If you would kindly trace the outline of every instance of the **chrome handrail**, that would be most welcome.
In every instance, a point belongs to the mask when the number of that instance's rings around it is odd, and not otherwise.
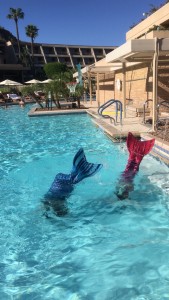
[[[160,106],[162,106],[168,108],[169,108],[169,102],[165,100],[162,101],[162,102],[157,105],[157,113],[158,111],[157,118],[157,126],[159,122],[159,118],[158,115],[159,117],[159,112]],[[166,104],[167,105],[164,104],[165,102]]]
[[[113,119],[115,125],[117,123],[118,115],[119,110],[120,112],[120,123],[122,126],[122,105],[121,101],[113,99],[111,99],[109,100],[105,103],[100,106],[98,110],[98,114],[100,115],[104,118],[110,118],[111,122]],[[112,117],[108,115],[103,115],[102,112],[109,106],[115,103],[116,105],[116,119],[115,119]]]
[[[146,104],[151,101],[154,101],[151,99],[149,99],[145,101],[143,105],[143,123],[145,124],[146,123],[145,116]]]

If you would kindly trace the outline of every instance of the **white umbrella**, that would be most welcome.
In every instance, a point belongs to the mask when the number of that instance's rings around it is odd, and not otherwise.
[[[49,83],[54,81],[52,79],[48,79],[43,81],[41,82],[43,83]]]
[[[22,84],[18,82],[6,79],[7,80],[5,80],[1,82],[0,81],[0,85],[13,86],[19,86],[20,85],[21,87]]]
[[[43,83],[40,81],[35,79],[31,79],[33,80],[30,80],[24,83],[29,84],[34,84]]]

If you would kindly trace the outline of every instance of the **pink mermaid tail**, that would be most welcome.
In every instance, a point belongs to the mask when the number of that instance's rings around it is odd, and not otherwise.
[[[147,141],[141,141],[135,138],[131,132],[128,133],[127,142],[127,147],[129,152],[129,156],[127,164],[125,169],[121,176],[121,178],[118,185],[116,193],[118,197],[118,198],[122,200],[127,198],[129,193],[129,191],[133,190],[133,181],[134,177],[138,171],[139,170],[139,166],[144,156],[148,154],[154,146],[155,140],[156,139],[152,139]]]
[[[144,156],[148,154],[150,152],[154,145],[155,141],[155,139],[150,140],[146,141],[141,141],[135,138],[131,132],[128,133],[127,142],[127,146],[129,153],[129,157],[127,165],[125,170],[124,173],[126,173],[130,172],[134,174],[139,170],[139,166]]]

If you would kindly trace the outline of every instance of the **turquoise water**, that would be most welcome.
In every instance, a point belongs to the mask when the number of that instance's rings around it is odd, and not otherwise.
[[[6,109],[0,109],[0,143],[1,147],[0,156],[0,180],[1,188],[0,207],[0,299],[5,300],[11,299],[34,300],[117,300],[146,300],[169,299],[169,196],[169,169],[163,164],[150,156],[145,157],[141,165],[139,174],[135,179],[135,190],[130,195],[130,199],[125,201],[118,201],[114,193],[116,183],[120,174],[124,170],[128,155],[125,144],[114,144],[106,137],[102,131],[94,126],[90,117],[85,115],[81,115],[33,118],[28,118],[27,113],[30,107],[22,109],[16,106]],[[63,217],[58,217],[51,214],[53,218],[47,219],[43,216],[44,210],[41,200],[49,188],[57,172],[70,173],[74,156],[79,147],[83,147],[89,162],[103,163],[103,169],[94,176],[86,179],[77,185],[67,202],[68,214]]]

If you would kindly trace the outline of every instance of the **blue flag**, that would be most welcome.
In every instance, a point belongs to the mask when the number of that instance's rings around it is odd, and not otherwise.
[[[78,75],[79,85],[82,86],[83,85],[82,78],[81,65],[80,63],[76,65],[78,71]]]

